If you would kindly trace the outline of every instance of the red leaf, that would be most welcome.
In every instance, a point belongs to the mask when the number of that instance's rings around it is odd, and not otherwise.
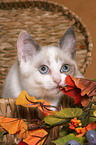
[[[62,92],[66,95],[68,95],[74,98],[75,98],[75,104],[79,104],[81,102],[81,98],[80,89],[77,88],[74,82],[70,76],[68,74],[65,80],[65,81],[68,86],[67,86],[63,88],[61,88]]]
[[[87,106],[92,99],[92,96],[96,96],[96,82],[94,81],[86,80],[88,79],[77,78],[67,75],[67,76],[65,80],[65,81],[68,86],[64,87],[65,88],[60,88],[64,94],[65,92],[65,94],[70,96],[74,98],[75,98],[75,104],[79,104],[81,103],[83,107]]]

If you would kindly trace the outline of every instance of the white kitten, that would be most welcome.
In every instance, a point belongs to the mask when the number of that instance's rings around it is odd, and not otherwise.
[[[66,84],[65,83],[65,79],[66,75],[69,75],[77,77],[82,77],[82,76],[77,67],[77,65],[75,59],[75,54],[76,48],[75,50],[76,42],[75,33],[72,27],[66,31],[66,32],[62,38],[57,45],[58,46],[50,46],[40,47],[38,43],[33,40],[29,34],[25,31],[20,33],[17,43],[17,49],[18,59],[12,67],[9,72],[7,77],[5,81],[4,88],[2,96],[4,98],[8,98],[12,97],[13,98],[17,98],[19,94],[20,94],[22,90],[26,90],[27,92],[30,96],[34,96],[37,98],[42,98],[49,101],[52,105],[56,106],[58,103],[63,94],[59,89],[58,86],[62,86],[63,88]]]

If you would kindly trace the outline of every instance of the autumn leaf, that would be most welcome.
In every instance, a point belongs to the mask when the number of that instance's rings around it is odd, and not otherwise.
[[[22,144],[22,145],[26,143],[29,145],[34,145],[39,144],[37,145],[42,145],[47,137],[48,133],[45,129],[37,127],[39,128],[37,129],[32,129],[31,127],[31,130],[28,130],[28,126],[27,125],[23,120],[15,118],[11,118],[0,116],[0,125],[2,128],[3,129],[9,133],[10,134],[18,134],[18,139],[21,138],[23,138],[23,142],[18,143],[21,144]],[[30,126],[30,125],[32,126],[31,124],[27,124]]]
[[[19,132],[19,134],[18,138],[22,137],[25,138],[26,137],[28,132],[27,131],[27,126],[23,120],[15,118],[11,118],[0,116],[0,126],[4,129],[10,134],[17,134],[15,133]]]
[[[74,98],[75,102],[75,104],[80,104],[81,102],[82,106],[86,107],[92,99],[92,96],[96,96],[96,82],[94,81],[89,80],[80,78],[77,78],[67,75],[66,79],[65,80],[65,81],[68,86],[64,87],[65,88],[60,88],[64,94],[68,95]]]
[[[75,136],[77,137],[81,137],[86,134],[86,133],[88,130],[92,130],[96,129],[96,123],[94,122],[91,123],[87,125],[87,126],[82,128],[82,133]]]
[[[86,127],[87,131],[90,130],[94,130],[96,127],[96,123],[94,122],[91,123]]]
[[[54,114],[57,112],[50,110],[50,106],[51,107],[49,102],[45,100],[41,99],[39,99],[37,100],[34,96],[32,97],[29,96],[25,90],[23,91],[22,91],[20,95],[18,97],[16,101],[16,105],[21,105],[25,107],[31,107],[36,108],[37,107],[45,116]]]
[[[28,130],[28,134],[27,138],[26,138],[22,140],[26,143],[28,143],[28,145],[42,145],[46,139],[46,138],[48,134],[46,130],[42,128],[41,129],[37,129],[29,131]]]

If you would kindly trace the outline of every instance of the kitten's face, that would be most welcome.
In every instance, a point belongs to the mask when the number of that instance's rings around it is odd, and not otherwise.
[[[23,87],[31,96],[33,95],[38,98],[44,97],[48,99],[48,100],[53,98],[54,99],[57,97],[61,97],[63,93],[60,90],[58,86],[62,86],[63,87],[66,85],[65,82],[66,75],[76,76],[80,77],[77,75],[79,72],[76,63],[74,59],[75,53],[72,53],[76,51],[74,50],[70,50],[70,54],[69,51],[74,44],[75,45],[72,40],[74,40],[76,39],[72,37],[71,41],[71,46],[67,45],[66,46],[67,50],[60,47],[60,45],[63,45],[62,38],[59,42],[57,47],[53,46],[43,47],[42,48],[32,39],[30,42],[31,37],[30,37],[26,35],[27,39],[24,38],[25,35],[21,37],[21,39],[19,38],[17,43],[18,49],[18,57],[20,64],[19,63],[21,78],[21,83]],[[21,47],[23,44],[23,49],[21,49]],[[24,39],[22,42],[22,37]],[[29,49],[30,47],[31,45],[31,50]],[[36,47],[38,47],[37,51],[36,48]],[[32,54],[32,50],[33,48],[33,52]],[[65,37],[63,38],[64,40],[65,38]],[[20,44],[21,42],[22,44],[22,45]],[[68,37],[67,40],[68,42]]]
[[[41,53],[38,53],[29,60],[25,61],[22,61],[20,64],[20,68],[22,79],[24,81],[22,81],[24,89],[25,89],[29,92],[28,93],[37,97],[46,97],[44,96],[50,97],[54,97],[59,96],[62,94],[58,86],[63,86],[63,88],[66,84],[65,83],[65,78],[67,74],[72,75],[72,76],[76,75],[76,66],[75,61],[71,59],[68,55],[62,52],[63,51],[56,47],[45,47],[39,52]]]

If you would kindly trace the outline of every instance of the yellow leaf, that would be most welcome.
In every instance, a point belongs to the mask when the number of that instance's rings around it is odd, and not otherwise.
[[[50,103],[47,101],[42,99],[38,99],[38,100],[33,96],[34,97],[30,97],[25,90],[23,91],[22,91],[20,95],[18,97],[16,101],[16,105],[21,105],[25,107],[34,107],[32,108],[38,107],[39,110],[45,115],[51,115],[57,112],[53,111],[51,111],[50,108]]]
[[[96,110],[93,112],[94,116],[96,116]]]

